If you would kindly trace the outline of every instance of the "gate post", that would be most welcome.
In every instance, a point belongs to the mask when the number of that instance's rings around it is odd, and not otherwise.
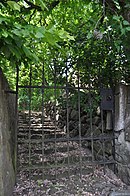
[[[118,85],[120,86],[116,87],[115,98],[115,134],[116,138],[115,143],[116,154],[117,168],[119,176],[125,183],[130,184],[130,85],[126,84],[120,84]]]
[[[12,194],[13,188],[15,181],[14,161],[14,144],[15,140],[14,140],[15,120],[15,98],[13,94],[12,94],[6,92],[11,92],[8,85],[7,81],[4,76],[1,69],[0,70],[0,195],[3,196],[11,196]]]

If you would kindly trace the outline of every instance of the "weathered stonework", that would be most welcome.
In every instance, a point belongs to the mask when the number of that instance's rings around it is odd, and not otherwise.
[[[117,87],[115,95],[115,134],[117,139],[115,140],[116,150],[116,156],[118,173],[120,177],[125,183],[130,184],[130,86],[122,84]]]
[[[13,187],[15,182],[15,172],[14,165],[15,159],[14,161],[15,154],[15,150],[14,146],[15,146],[14,142],[15,138],[15,95],[12,95],[5,92],[7,90],[9,90],[9,87],[7,82],[3,74],[2,75],[2,71],[0,68],[0,196],[12,196]]]

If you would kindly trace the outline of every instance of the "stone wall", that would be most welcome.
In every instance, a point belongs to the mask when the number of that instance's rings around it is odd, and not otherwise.
[[[115,134],[116,138],[115,142],[116,148],[116,155],[117,167],[118,173],[120,177],[125,183],[130,184],[130,85],[121,84],[116,88],[115,97]]]
[[[7,90],[9,90],[9,86],[3,74],[1,68],[0,71],[0,196],[11,196],[12,194],[13,188],[15,181],[15,171],[14,166],[15,148],[15,95],[8,93],[4,92]]]
[[[61,104],[57,105],[54,103],[49,102],[46,106],[46,112],[54,123],[56,123],[59,128],[64,131],[69,135],[69,137],[74,139],[79,136],[79,124],[80,126],[80,133],[82,137],[87,138],[91,138],[91,137],[93,133],[93,137],[102,137],[103,135],[107,137],[113,137],[112,122],[112,115],[111,111],[104,111],[102,120],[101,117],[101,112],[99,107],[97,104],[97,109],[91,114],[93,114],[90,118],[90,111],[83,111],[81,106],[80,119],[79,121],[79,112],[78,108],[74,108],[73,106],[69,105],[68,110],[67,107],[62,107]],[[110,140],[106,140],[104,143],[104,152],[105,160],[108,161],[112,161],[113,159],[113,141],[112,139]],[[98,140],[93,142],[94,158],[96,161],[103,160],[102,141],[103,140]],[[82,141],[82,147],[87,148],[92,151],[91,139],[87,141]],[[86,103],[86,108],[89,104],[90,103]],[[67,118],[68,115],[68,120]]]

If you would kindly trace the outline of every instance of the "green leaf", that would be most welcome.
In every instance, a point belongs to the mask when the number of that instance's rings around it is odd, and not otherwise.
[[[114,14],[113,19],[119,22],[120,20],[120,16],[115,15]]]
[[[0,16],[0,24],[3,22],[7,20],[7,18]]]
[[[45,33],[45,31],[46,31],[44,26],[40,26],[42,27],[38,27],[37,30],[38,32]]]
[[[121,45],[122,42],[120,40],[116,40],[114,43],[115,46],[118,52],[120,51]]]
[[[72,36],[68,34],[67,37],[69,40],[73,40],[74,41],[75,40],[74,36]]]
[[[54,45],[56,44],[56,41],[51,33],[47,32],[46,31],[45,38],[45,42],[46,40],[49,44]]]
[[[43,38],[44,36],[41,32],[37,32],[35,36],[37,38]]]
[[[8,36],[5,40],[5,43],[8,44],[12,44],[12,40],[11,37]]]
[[[22,34],[20,30],[16,29],[12,30],[13,33],[18,36],[22,36]]]
[[[60,29],[58,34],[61,39],[64,39],[75,40],[73,36],[70,36],[68,32],[64,31],[64,29],[61,30]]]
[[[45,8],[47,11],[48,9],[43,1],[44,0],[36,0],[37,4],[38,4],[44,12]]]
[[[7,1],[7,2],[11,9],[15,10],[20,11],[20,6],[18,5],[19,4],[14,1]]]
[[[125,35],[126,31],[126,29],[124,28],[121,29],[121,34],[124,35]]]
[[[124,28],[128,31],[130,31],[130,27],[128,27]]]
[[[9,58],[11,54],[11,53],[8,47],[4,46],[2,47],[1,48],[2,52],[5,54],[6,58]]]
[[[46,9],[47,11],[48,9],[45,4],[44,2],[43,4],[43,0],[39,0],[41,8],[42,8],[42,10]]]
[[[27,47],[23,46],[23,50],[26,56],[32,60],[33,58],[35,61],[39,61],[39,59],[36,54],[31,52]]]
[[[87,36],[88,39],[90,39],[94,36],[93,35],[90,31]]]
[[[8,45],[9,49],[13,54],[15,56],[16,56],[17,59],[21,59],[21,54],[18,48],[13,46],[14,45]]]
[[[8,37],[8,33],[7,32],[3,30],[2,32],[2,36],[7,38]]]
[[[126,20],[124,20],[123,23],[123,25],[127,26],[130,25],[130,23]]]
[[[4,9],[6,9],[5,5],[4,4],[0,2],[0,7]]]
[[[26,56],[29,58],[31,57],[31,53],[29,49],[27,47],[23,46],[22,48]]]
[[[115,4],[116,8],[120,10],[121,8],[118,1],[114,0],[113,1]]]
[[[39,59],[35,53],[32,53],[33,60],[34,59],[37,63],[39,60]]]
[[[20,37],[14,36],[14,40],[18,48],[21,48],[23,43],[21,42],[23,41],[18,38]]]
[[[18,29],[21,29],[22,27],[22,25],[17,23],[13,25]]]
[[[62,39],[66,39],[68,35],[67,32],[62,29],[63,30],[59,30],[59,37]]]
[[[22,36],[27,37],[31,36],[30,35],[30,33],[31,31],[25,28],[26,29],[22,29],[21,32]]]

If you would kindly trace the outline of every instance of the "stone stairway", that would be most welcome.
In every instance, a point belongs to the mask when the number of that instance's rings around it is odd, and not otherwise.
[[[18,120],[18,134],[17,138],[18,146],[18,170],[25,170],[33,173],[38,178],[44,175],[48,178],[53,177],[58,174],[66,175],[67,172],[73,173],[81,171],[84,167],[84,163],[88,162],[88,163],[92,161],[92,157],[91,152],[87,149],[83,148],[80,143],[73,140],[67,139],[67,135],[65,130],[57,128],[56,122],[54,122],[47,116],[42,117],[42,113],[38,112],[32,112],[30,115],[26,112],[20,112]]]
[[[37,112],[33,112],[29,118],[28,113],[20,113],[19,115],[18,126],[19,124],[18,129],[19,129],[18,138],[25,139],[29,138],[29,133],[32,140],[33,139],[38,139],[42,138],[43,135],[43,133],[45,138],[54,138],[54,134],[56,138],[60,137],[64,135],[64,132],[56,127],[56,125],[51,120],[49,117],[45,116],[43,120],[42,119],[42,114]]]

